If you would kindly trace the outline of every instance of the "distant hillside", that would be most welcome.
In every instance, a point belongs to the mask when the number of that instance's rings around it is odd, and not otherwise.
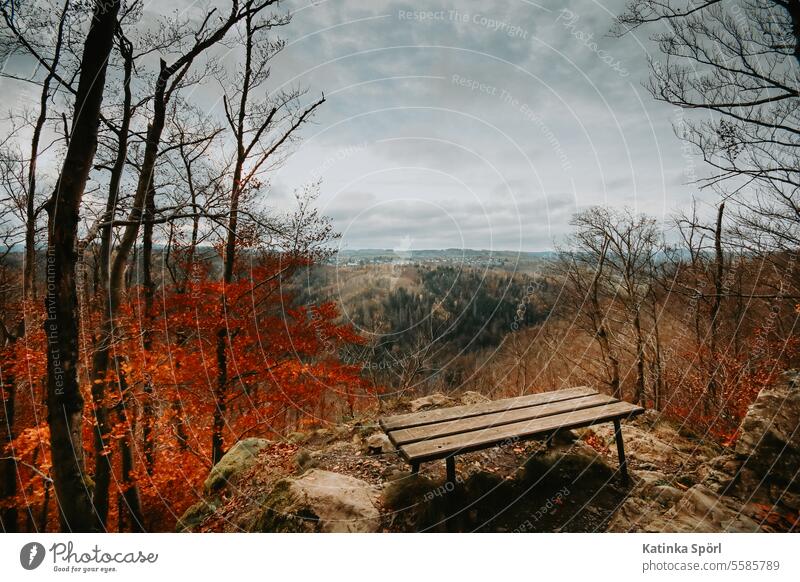
[[[555,251],[539,251],[533,252],[477,249],[465,249],[452,248],[444,249],[405,250],[401,249],[342,249],[327,261],[338,266],[395,263],[439,263],[501,266],[514,270],[525,270],[526,267],[554,257]]]

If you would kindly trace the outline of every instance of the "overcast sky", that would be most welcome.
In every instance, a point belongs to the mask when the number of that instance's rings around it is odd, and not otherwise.
[[[333,218],[344,247],[416,249],[454,247],[515,250],[548,250],[569,231],[569,218],[578,209],[597,204],[629,207],[663,218],[689,202],[696,189],[687,184],[702,168],[674,135],[673,124],[679,118],[671,107],[654,101],[641,84],[646,81],[650,28],[620,40],[605,36],[625,0],[531,2],[526,0],[425,2],[378,0],[292,0],[281,5],[294,14],[292,23],[280,31],[290,43],[273,65],[274,83],[307,87],[311,98],[324,91],[327,101],[303,132],[304,140],[272,179],[271,204],[285,205],[294,189],[315,178],[321,179],[320,210]],[[172,3],[150,3],[147,11],[199,10],[208,3],[183,0]]]
[[[696,190],[688,185],[699,161],[689,157],[672,131],[677,113],[669,106],[655,102],[641,84],[647,80],[647,51],[653,51],[645,30],[624,40],[605,37],[623,2],[530,2],[525,0],[436,2],[353,1],[331,0],[309,4],[300,0],[288,5],[296,14],[286,31],[290,44],[275,69],[277,75],[325,93],[328,99],[303,143],[276,178],[275,187],[285,190],[314,174],[322,178],[321,206],[343,234],[343,247],[420,248],[459,247],[522,250],[546,250],[569,229],[568,220],[577,209],[595,204],[627,206],[662,218],[689,201]]]

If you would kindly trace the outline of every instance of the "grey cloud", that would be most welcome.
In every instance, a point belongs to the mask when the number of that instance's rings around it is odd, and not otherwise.
[[[265,203],[279,208],[292,203],[290,191],[317,177],[322,178],[320,209],[331,217],[350,247],[392,247],[403,235],[413,238],[415,248],[451,246],[544,249],[569,230],[569,218],[576,209],[603,202],[615,205],[631,205],[659,216],[690,197],[694,190],[681,179],[687,162],[671,129],[672,110],[654,101],[641,85],[647,78],[646,54],[654,49],[641,32],[622,39],[606,38],[614,14],[621,10],[626,0],[608,1],[607,6],[575,0],[542,2],[543,10],[526,1],[459,0],[425,5],[399,0],[336,0],[324,1],[290,0],[281,7],[293,13],[293,22],[279,32],[289,43],[272,67],[272,88],[287,84],[309,88],[309,98],[324,91],[328,100],[303,132],[304,140],[271,179],[274,193]],[[218,86],[211,80],[192,94],[212,114],[219,113]],[[628,75],[624,77],[603,62],[599,54],[576,36],[576,32],[592,34],[598,49],[621,63]],[[400,11],[444,11],[444,18],[423,20],[400,18]],[[195,16],[203,4],[182,0],[169,5]],[[569,30],[558,17],[563,8],[580,17]],[[23,99],[23,88],[2,85],[9,99]],[[166,4],[149,3],[149,22]],[[453,75],[479,84],[474,88],[454,81]]]

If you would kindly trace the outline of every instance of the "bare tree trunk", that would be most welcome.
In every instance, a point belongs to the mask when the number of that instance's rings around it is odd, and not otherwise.
[[[120,0],[111,0],[106,2],[95,1],[91,27],[85,40],[69,144],[55,191],[47,206],[48,215],[47,288],[45,300],[46,322],[48,386],[48,416],[54,485],[61,516],[61,529],[65,531],[93,531],[103,528],[93,510],[90,487],[85,477],[83,441],[81,432],[83,424],[83,402],[78,381],[79,349],[78,302],[75,270],[77,258],[75,251],[81,201],[97,146],[97,133],[108,59],[112,48]]]
[[[638,306],[635,309],[633,322],[634,326],[636,350],[636,368],[637,372],[636,385],[634,396],[634,403],[644,405],[645,383],[644,341],[642,335],[641,318]]]
[[[237,151],[232,183],[230,209],[224,254],[223,279],[223,289],[221,311],[224,320],[228,308],[226,290],[233,280],[237,234],[239,197],[241,193],[243,165],[246,159],[244,140],[244,125],[251,78],[253,43],[252,19],[247,17],[247,33],[245,43],[245,55],[244,76],[236,123],[233,128],[237,144]],[[217,332],[217,345],[216,349],[218,370],[217,387],[215,393],[215,405],[212,436],[212,463],[216,464],[224,453],[223,431],[226,408],[226,399],[228,387],[227,360],[226,350],[230,332],[226,327],[221,327]]]
[[[120,372],[119,384],[121,395],[120,411],[119,416],[123,425],[129,428],[124,436],[120,441],[121,471],[121,477],[123,492],[121,496],[123,503],[119,504],[118,508],[120,524],[123,522],[123,515],[126,509],[130,519],[129,530],[135,532],[145,532],[144,520],[139,491],[133,479],[134,460],[130,441],[135,432],[131,422],[129,426],[129,412],[134,403],[130,394],[130,388],[127,383],[124,373]],[[116,366],[121,371],[121,361],[117,359]]]
[[[143,219],[143,212],[147,194],[151,191],[154,168],[166,114],[165,96],[166,80],[163,76],[167,65],[161,61],[161,72],[156,87],[153,118],[148,127],[145,151],[133,203],[123,235],[112,259],[110,255],[110,237],[106,256],[110,262],[108,269],[108,303],[104,328],[109,344],[113,338],[113,321],[118,311],[125,285],[126,271],[131,250],[135,250],[135,243],[139,228],[139,224]],[[97,372],[108,367],[109,356],[107,348],[102,355],[103,361],[98,361],[95,367]],[[102,494],[107,508],[108,491],[107,486]],[[110,466],[103,469],[110,471]],[[103,518],[104,522],[107,512]]]
[[[610,376],[609,383],[614,397],[621,400],[622,396],[619,367],[619,361],[614,352],[610,344],[607,328],[605,324],[605,317],[601,309],[599,298],[599,285],[605,264],[605,258],[609,243],[610,242],[606,239],[601,250],[596,271],[591,284],[591,296],[593,315],[595,319],[596,333],[596,340],[600,346],[603,356],[608,359],[610,366]]]
[[[44,483],[44,492],[43,501],[38,524],[37,530],[40,534],[47,531],[48,519],[52,485],[51,481],[46,479]]]
[[[145,203],[142,252],[142,266],[144,294],[144,313],[142,319],[144,323],[143,340],[142,344],[145,352],[145,357],[149,358],[152,346],[153,307],[155,290],[155,284],[152,273],[153,238],[155,210],[155,189],[151,185]],[[155,451],[154,436],[155,428],[154,387],[152,381],[148,376],[144,387],[143,424],[143,445],[146,469],[149,476],[153,474],[155,463]]]
[[[717,336],[719,332],[719,323],[720,311],[724,286],[723,278],[724,270],[724,258],[722,246],[722,227],[725,203],[721,202],[718,209],[716,228],[714,232],[715,262],[714,267],[714,296],[709,315],[710,319],[709,340],[709,355],[711,368],[709,374],[704,409],[708,414],[713,411],[718,399],[718,390],[717,381],[719,361],[717,350]]]
[[[227,366],[226,343],[228,335],[226,328],[220,328],[217,333],[217,340],[216,353],[218,370],[217,387],[215,391],[215,407],[213,416],[212,431],[212,464],[216,464],[220,460],[224,453],[224,444],[223,433],[226,408],[227,372]]]
[[[655,410],[661,410],[664,391],[663,367],[659,320],[657,299],[656,298],[654,289],[651,285],[650,293],[653,322],[654,352],[652,365],[653,369],[653,405]]]
[[[113,451],[109,437],[110,428],[108,409],[105,398],[106,374],[105,369],[102,374],[92,385],[91,390],[95,419],[93,433],[94,437],[93,441],[95,465],[93,502],[97,518],[105,528],[109,509],[109,490],[113,466]],[[102,347],[99,351],[108,352],[108,347]],[[105,359],[107,364],[108,356],[106,352]],[[99,360],[96,356],[95,361]]]

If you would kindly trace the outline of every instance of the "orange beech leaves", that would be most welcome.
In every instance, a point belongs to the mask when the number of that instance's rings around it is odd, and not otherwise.
[[[210,469],[212,416],[217,405],[214,392],[217,375],[215,343],[219,328],[227,330],[229,388],[225,396],[225,449],[243,437],[277,437],[295,429],[339,421],[374,402],[374,388],[361,377],[361,368],[340,362],[339,348],[364,342],[351,326],[340,323],[337,304],[297,305],[291,292],[290,272],[308,263],[306,259],[274,255],[260,256],[240,278],[227,286],[213,278],[208,267],[199,262],[187,280],[160,286],[152,313],[146,313],[143,289],[132,286],[116,320],[107,394],[103,403],[109,410],[112,431],[105,447],[115,465],[108,528],[125,529],[121,493],[135,483],[141,495],[147,531],[171,530],[182,512],[201,497],[203,481]],[[44,383],[46,369],[43,325],[36,318],[40,310],[30,309],[33,319],[24,338],[4,348],[1,363],[4,383],[13,378],[16,404],[15,437],[5,454],[16,458],[19,478],[16,505],[27,510],[28,529],[53,528],[59,523],[49,475],[49,452]],[[81,387],[86,405],[84,417],[84,443],[91,443],[94,414],[87,373],[100,317],[89,300],[81,313],[82,345]],[[122,484],[119,449],[123,440],[130,443],[135,461],[132,484]],[[146,439],[152,439],[153,465],[148,468],[143,458]],[[87,454],[88,483],[91,487],[92,455]]]

